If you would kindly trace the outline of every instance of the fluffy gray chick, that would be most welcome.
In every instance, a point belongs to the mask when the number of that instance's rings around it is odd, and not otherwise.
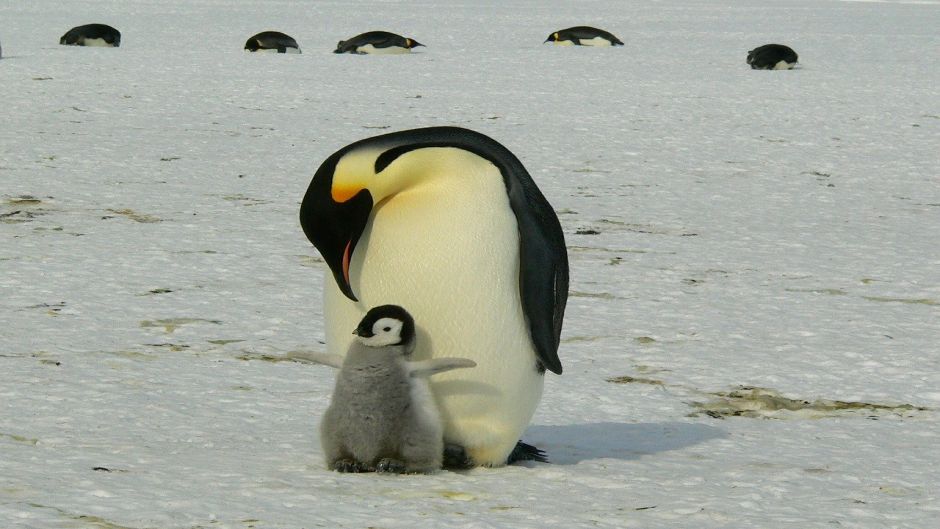
[[[331,402],[321,421],[320,436],[328,468],[341,472],[369,472],[424,473],[439,470],[442,464],[443,448],[443,426],[429,386],[428,377],[433,374],[458,368],[475,367],[475,361],[459,358],[441,358],[413,362],[408,360],[415,345],[415,324],[409,313],[397,305],[384,305],[370,309],[354,332],[357,336],[344,358],[334,355],[309,355],[307,359],[340,368]]]

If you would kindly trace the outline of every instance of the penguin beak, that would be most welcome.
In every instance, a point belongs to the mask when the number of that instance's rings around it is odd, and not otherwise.
[[[426,46],[416,41],[409,39],[408,38],[409,48],[419,47],[417,46],[425,47],[427,47]]]
[[[371,329],[364,323],[362,323],[354,330],[352,334],[362,337],[367,338],[375,336]]]
[[[333,167],[321,167],[313,179],[303,200],[300,211],[300,221],[306,236],[318,250],[331,270],[335,281],[338,287],[346,297],[353,301],[358,301],[350,282],[350,266],[356,246],[366,227],[373,205],[373,199],[368,190],[362,189],[342,202],[335,200],[331,192]]]

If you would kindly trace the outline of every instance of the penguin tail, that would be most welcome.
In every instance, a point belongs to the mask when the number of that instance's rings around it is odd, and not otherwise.
[[[507,464],[512,464],[523,461],[533,461],[545,463],[549,463],[546,453],[542,450],[532,445],[530,445],[520,440],[512,450],[507,459]]]

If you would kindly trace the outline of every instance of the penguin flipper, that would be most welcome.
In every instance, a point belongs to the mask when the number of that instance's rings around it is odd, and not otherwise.
[[[411,362],[408,363],[409,376],[414,377],[427,377],[439,373],[455,369],[475,367],[477,365],[475,361],[463,358],[454,358],[448,357],[446,358],[436,358],[428,360]]]
[[[540,367],[561,375],[562,366],[557,354],[568,292],[569,272],[566,247],[560,223],[553,209],[524,169],[520,175],[516,170],[509,192],[510,204],[516,216],[520,239],[520,290],[524,312]]]

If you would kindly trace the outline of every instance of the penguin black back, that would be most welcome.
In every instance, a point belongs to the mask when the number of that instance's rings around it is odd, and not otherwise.
[[[339,41],[333,53],[350,53],[361,54],[368,53],[367,49],[371,49],[382,50],[396,48],[406,51],[418,46],[425,46],[411,38],[407,38],[397,34],[385,31],[370,31],[355,36],[347,40],[343,40]]]
[[[121,33],[114,28],[108,25],[95,23],[74,27],[63,35],[60,39],[60,45],[96,46],[101,46],[120,47]]]
[[[613,46],[625,44],[610,32],[596,28],[587,26],[576,26],[569,28],[559,30],[550,34],[544,42],[551,42],[558,43],[569,42],[575,45],[589,45],[597,39],[603,39]]]
[[[798,62],[798,55],[794,50],[787,46],[779,44],[766,44],[753,49],[748,52],[746,63],[753,69],[773,70],[790,69]]]
[[[275,31],[264,31],[253,36],[248,39],[245,44],[244,49],[252,52],[256,52],[260,50],[277,50],[278,53],[286,53],[290,50],[299,53],[300,49],[295,39],[283,33]]]

